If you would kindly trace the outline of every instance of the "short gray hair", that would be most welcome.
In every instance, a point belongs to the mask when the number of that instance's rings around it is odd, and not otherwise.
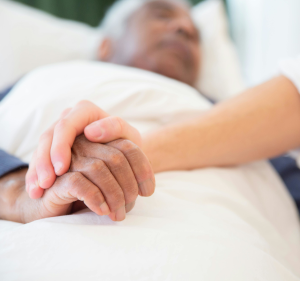
[[[119,39],[125,31],[127,23],[132,14],[133,14],[145,4],[148,2],[154,1],[156,0],[118,0],[110,7],[106,13],[104,18],[100,24],[99,27],[102,31],[104,35],[109,37],[113,39]],[[191,4],[189,0],[173,0],[171,1],[184,3],[190,7]]]

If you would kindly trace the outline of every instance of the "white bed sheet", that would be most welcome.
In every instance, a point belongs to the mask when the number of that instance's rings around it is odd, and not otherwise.
[[[155,194],[149,198],[139,198],[133,211],[129,213],[125,221],[116,223],[105,217],[101,217],[86,211],[69,216],[45,219],[24,225],[0,220],[0,280],[156,280],[285,280],[300,280],[300,229],[296,210],[282,183],[266,161],[235,168],[225,169],[206,169],[187,172],[181,171],[167,172],[156,175],[157,187]],[[25,77],[0,106],[0,130],[6,138],[0,137],[0,146],[28,162],[37,143],[38,137],[58,116],[62,110],[82,99],[91,100],[110,113],[124,118],[143,132],[150,130],[171,121],[209,109],[210,105],[197,91],[179,82],[148,72],[119,66],[100,63],[75,62],[45,67]]]

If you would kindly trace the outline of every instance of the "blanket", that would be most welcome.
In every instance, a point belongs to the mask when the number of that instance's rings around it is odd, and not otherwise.
[[[39,220],[25,225],[0,220],[0,280],[144,280],[229,280],[233,281],[262,280],[300,280],[300,228],[296,209],[282,182],[268,163],[263,161],[233,168],[212,168],[190,171],[173,171],[156,174],[157,185],[155,194],[149,198],[138,198],[136,205],[123,222],[113,222],[107,216],[101,217],[87,210],[72,215]],[[143,133],[175,121],[209,110],[211,104],[194,89],[177,81],[146,71],[104,63],[79,61],[49,66],[36,70],[22,79],[0,105],[0,147],[28,162],[37,145],[40,134],[54,122],[65,108],[72,106],[82,99],[90,100],[111,114],[122,117]]]

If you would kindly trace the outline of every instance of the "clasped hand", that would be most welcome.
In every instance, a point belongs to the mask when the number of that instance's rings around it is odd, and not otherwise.
[[[65,111],[57,122],[40,137],[39,144],[31,162],[26,177],[26,189],[36,210],[34,214],[29,210],[22,209],[23,222],[28,222],[40,218],[65,215],[87,207],[98,215],[108,215],[113,221],[120,221],[124,219],[127,212],[133,208],[138,194],[142,196],[149,196],[153,194],[155,186],[155,180],[150,163],[141,149],[141,137],[138,131],[119,117],[112,117],[90,102],[82,101],[73,108]]]

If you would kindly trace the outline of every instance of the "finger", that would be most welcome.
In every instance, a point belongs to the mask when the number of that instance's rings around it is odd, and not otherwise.
[[[44,190],[39,186],[38,182],[38,178],[35,167],[36,167],[36,151],[33,155],[32,159],[29,166],[25,179],[26,181],[26,190],[28,193],[30,198],[35,199],[42,197]]]
[[[56,177],[51,161],[50,156],[50,152],[52,141],[54,128],[57,122],[56,122],[45,132],[41,136],[39,140],[39,144],[35,156],[35,162],[30,164],[31,168],[30,174],[37,174],[39,187],[45,189],[51,187],[55,181]],[[61,119],[69,113],[71,109],[65,109],[61,115]]]
[[[34,165],[35,165],[36,171],[38,178],[38,182],[40,187],[44,189],[46,189],[52,186],[55,181],[56,177],[56,175],[53,168],[50,156],[50,151],[52,142],[54,126],[56,125],[54,125],[45,132],[40,136],[38,147],[36,153],[36,157]]]
[[[76,152],[81,153],[82,156],[95,159],[96,158],[104,162],[115,179],[120,187],[124,195],[125,201],[125,205],[129,204],[135,201],[138,195],[138,186],[133,172],[125,156],[116,148],[101,144],[89,142],[83,135],[77,138],[75,142],[73,148],[74,156]],[[74,163],[76,161],[71,161]],[[94,173],[97,174],[97,171]]]
[[[99,215],[105,215],[102,210],[103,204],[105,204],[105,200],[99,188],[86,178],[82,174],[78,172],[71,172],[59,177],[58,177],[51,189],[45,191],[45,196],[42,197],[43,203],[47,211],[57,214],[57,210],[60,210],[61,213],[67,213],[71,212],[70,204],[79,200],[83,202],[88,208],[94,212]]]
[[[139,147],[130,141],[126,140],[119,139],[108,143],[107,145],[115,148],[122,152],[128,161],[134,174],[136,180],[138,184],[139,190],[139,194],[142,196],[150,196],[154,193],[155,187],[155,179],[153,171],[151,165],[146,156]]]
[[[121,138],[128,139],[140,147],[142,142],[140,134],[137,129],[136,129],[130,125],[125,121],[119,117],[115,116],[110,116],[94,122],[86,127],[84,130],[85,137],[92,142],[98,142],[105,143]]]
[[[124,195],[125,201],[125,205],[129,204],[135,201],[138,195],[138,186],[135,177],[131,168],[125,156],[119,150],[109,146],[101,144],[91,143],[82,135],[77,138],[74,144],[73,149],[73,154],[74,156],[78,153],[85,157],[94,159],[96,158],[104,162],[119,185]],[[95,169],[95,173],[97,176],[97,172]],[[77,161],[72,161],[73,164]]]
[[[89,180],[96,186],[97,186],[102,193],[108,206],[110,211],[116,214],[115,220],[120,221],[125,219],[125,201],[123,192],[121,188],[116,180],[104,162],[100,160],[94,158],[90,159],[83,157],[77,156],[72,162],[70,169],[70,171],[75,172],[75,171],[79,172],[83,175]]]
[[[55,125],[51,149],[51,161],[54,167],[56,175],[61,175],[68,171],[70,165],[71,157],[71,148],[74,142],[75,138],[83,132],[85,127],[91,123],[95,121],[108,116],[108,114],[92,103],[88,101],[81,101],[63,118]]]

